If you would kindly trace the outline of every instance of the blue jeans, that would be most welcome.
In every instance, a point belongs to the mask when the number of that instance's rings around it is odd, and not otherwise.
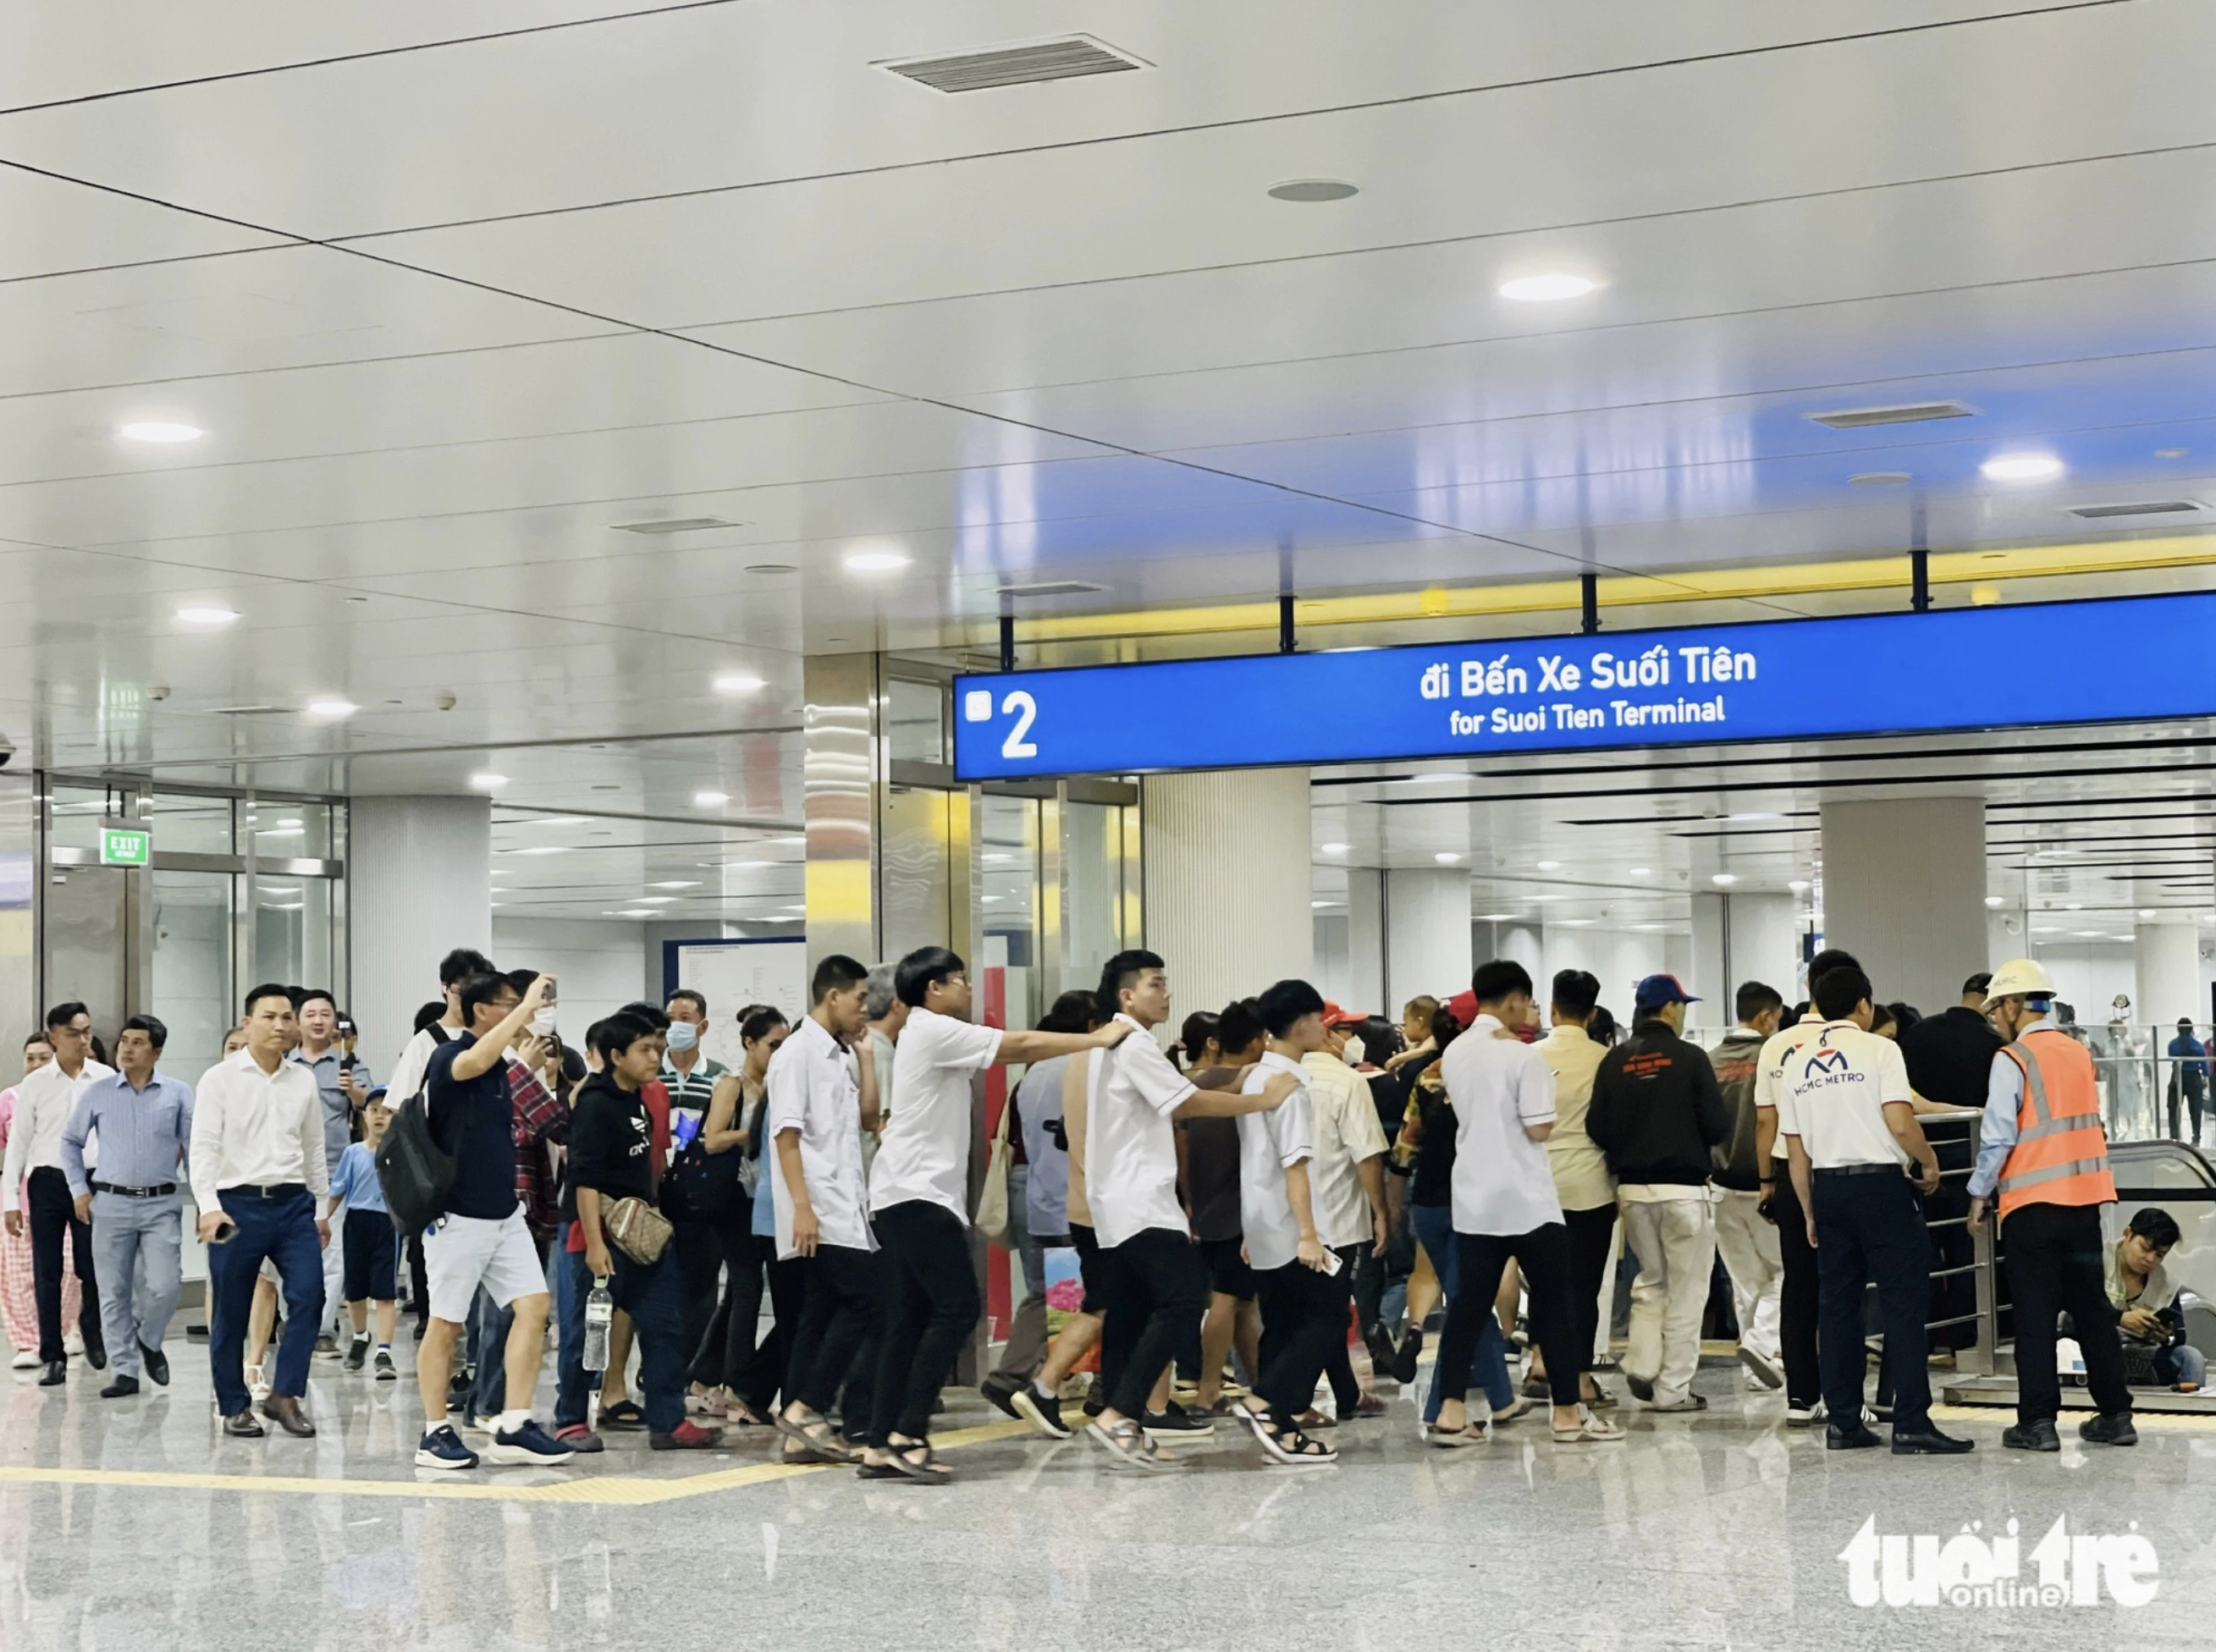
[[[229,1241],[207,1248],[212,1300],[210,1345],[211,1371],[219,1411],[227,1417],[249,1409],[250,1397],[243,1379],[243,1352],[258,1269],[265,1256],[274,1262],[280,1275],[286,1315],[271,1384],[274,1394],[303,1397],[322,1316],[323,1285],[322,1256],[315,1221],[316,1200],[306,1190],[270,1198],[246,1187],[220,1189],[219,1205],[237,1231]]]
[[[683,1332],[683,1294],[674,1244],[651,1265],[638,1263],[612,1245],[610,1253],[614,1272],[607,1285],[615,1306],[630,1317],[641,1359],[640,1380],[643,1411],[650,1433],[673,1433],[683,1421],[688,1362]],[[558,1298],[561,1314],[555,1422],[557,1428],[585,1422],[592,1390],[582,1364],[584,1303],[594,1284],[583,1252],[562,1252],[557,1259],[569,1279]]]
[[[1496,1318],[1488,1311],[1482,1319],[1468,1375],[1468,1385],[1482,1389],[1493,1412],[1504,1411],[1514,1403],[1515,1391],[1505,1365],[1505,1345]],[[1450,1206],[1409,1206],[1412,1223],[1449,1301],[1456,1294],[1458,1273],[1457,1251]],[[1423,1415],[1425,1422],[1435,1422],[1442,1403],[1441,1371],[1435,1361]]]

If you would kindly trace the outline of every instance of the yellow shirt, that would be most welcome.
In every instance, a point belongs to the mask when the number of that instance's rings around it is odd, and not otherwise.
[[[1585,1121],[1597,1068],[1607,1050],[1580,1027],[1559,1024],[1536,1047],[1554,1075],[1556,1115],[1553,1131],[1545,1145],[1560,1204],[1566,1212],[1613,1205],[1616,1195],[1603,1153],[1586,1133]]]

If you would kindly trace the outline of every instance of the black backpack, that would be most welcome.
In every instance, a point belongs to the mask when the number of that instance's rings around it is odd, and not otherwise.
[[[446,1201],[456,1175],[456,1159],[439,1147],[428,1125],[428,1084],[395,1108],[373,1160],[393,1228],[402,1235],[417,1233],[433,1225],[446,1212]]]

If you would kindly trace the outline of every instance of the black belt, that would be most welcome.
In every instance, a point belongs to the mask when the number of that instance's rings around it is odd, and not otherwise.
[[[128,1187],[93,1180],[89,1184],[94,1192],[108,1193],[134,1199],[143,1199],[166,1196],[176,1192],[176,1183],[171,1182],[145,1187]]]
[[[303,1182],[286,1182],[275,1184],[243,1184],[219,1188],[219,1200],[227,1200],[234,1196],[251,1196],[271,1201],[292,1198],[307,1194],[308,1189]]]
[[[1887,1173],[1905,1177],[1908,1172],[1905,1168],[1893,1163],[1865,1164],[1837,1167],[1819,1167],[1813,1169],[1813,1174],[1818,1176],[1846,1176]]]

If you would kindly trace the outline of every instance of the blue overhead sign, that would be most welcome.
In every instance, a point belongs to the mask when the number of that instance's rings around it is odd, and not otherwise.
[[[1260,655],[959,677],[956,685],[956,771],[964,780],[1587,750],[2186,716],[2216,711],[2216,593],[1286,655]]]

